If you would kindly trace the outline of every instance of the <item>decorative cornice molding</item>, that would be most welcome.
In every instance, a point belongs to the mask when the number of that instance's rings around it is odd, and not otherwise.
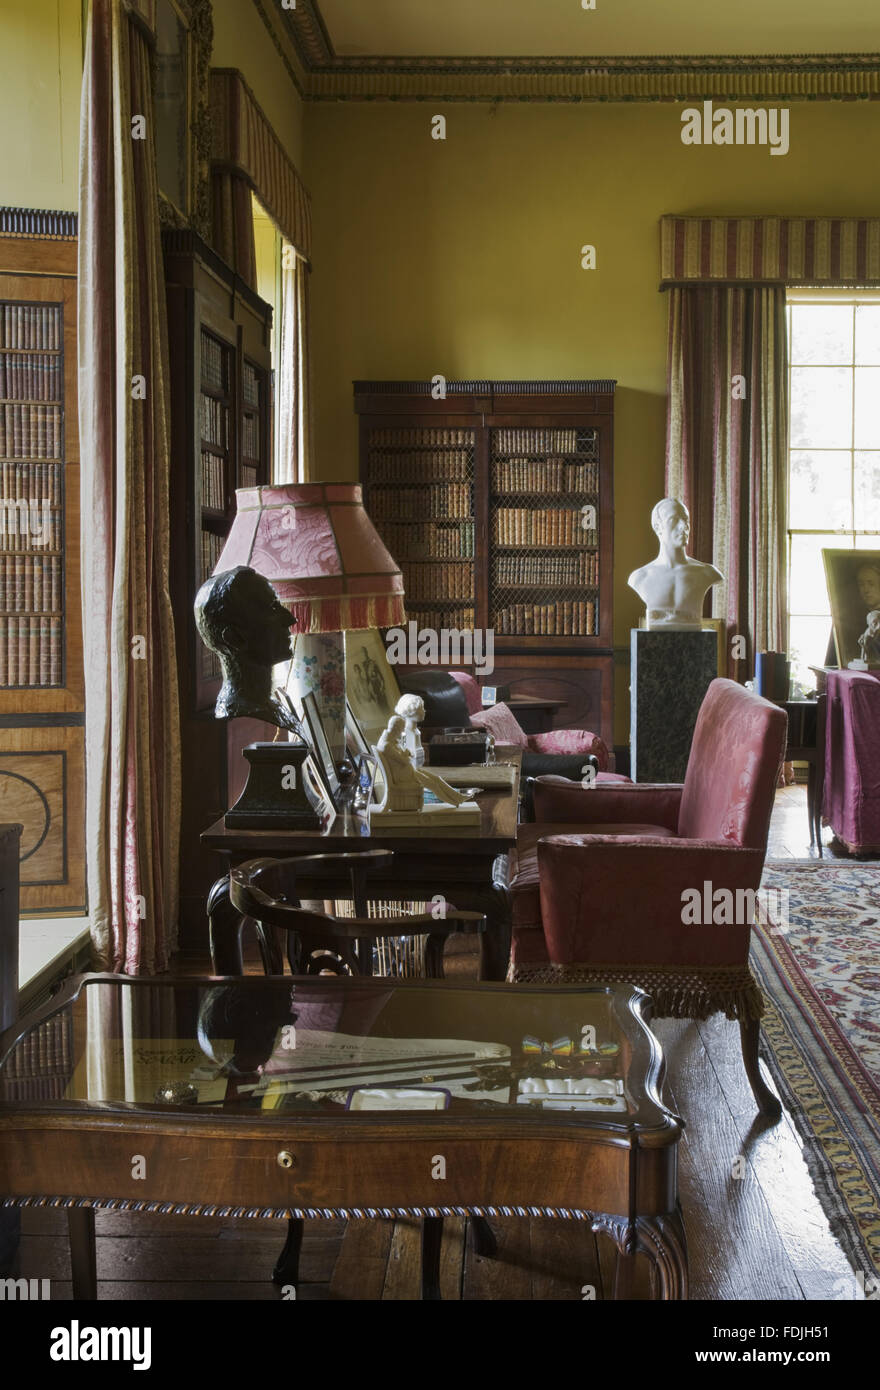
[[[423,57],[341,56],[335,52],[316,0],[299,0],[294,10],[282,8],[282,0],[274,0],[275,9],[303,67],[300,80],[290,74],[304,100],[494,102],[680,102],[710,99],[733,101],[845,101],[880,99],[880,54],[780,55],[672,55],[624,57]],[[253,0],[281,53],[278,39],[264,6],[273,0]]]
[[[280,39],[272,18],[266,7],[264,0],[251,0],[272,42],[274,47],[284,66],[290,81],[301,98],[305,101],[306,97],[303,73],[297,71],[290,59]],[[273,0],[266,0],[271,6]]]
[[[587,394],[613,394],[617,383],[615,379],[558,379],[538,381],[473,379],[469,380],[449,380],[445,382],[446,395],[484,395],[488,394],[529,395],[557,394],[562,395]],[[354,393],[420,395],[431,396],[435,386],[431,381],[416,380],[353,381]]]

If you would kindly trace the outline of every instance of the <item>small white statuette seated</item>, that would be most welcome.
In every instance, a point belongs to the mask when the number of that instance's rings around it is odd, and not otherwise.
[[[377,811],[422,811],[424,790],[430,790],[441,801],[456,808],[469,801],[468,796],[452,787],[436,774],[416,767],[411,754],[404,741],[406,732],[404,717],[396,713],[390,719],[378,742],[376,749],[384,774],[385,792]]]
[[[646,605],[647,626],[649,630],[700,630],[703,624],[702,611],[706,592],[712,586],[723,581],[723,575],[715,566],[695,560],[687,555],[686,548],[690,532],[689,513],[684,504],[676,499],[664,498],[652,510],[651,524],[659,540],[659,553],[655,560],[631,573],[628,582]]]
[[[417,767],[422,767],[425,760],[419,725],[425,716],[425,707],[421,698],[414,694],[405,694],[399,699],[394,712],[405,719],[404,743],[410,752]]]

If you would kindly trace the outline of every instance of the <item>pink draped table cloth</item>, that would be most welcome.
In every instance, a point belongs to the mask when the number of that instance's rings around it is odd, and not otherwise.
[[[823,816],[838,838],[853,852],[880,851],[880,674],[842,670],[827,673],[826,762]]]

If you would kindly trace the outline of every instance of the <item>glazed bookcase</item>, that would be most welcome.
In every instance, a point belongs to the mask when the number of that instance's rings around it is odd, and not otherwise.
[[[355,382],[354,387],[360,432],[360,472],[366,507],[405,576],[407,617],[423,628],[493,629],[495,648],[494,683],[509,685],[513,692],[560,700],[557,725],[590,727],[610,741],[612,682],[613,411],[615,382],[609,380],[447,381],[442,399],[431,382]]]

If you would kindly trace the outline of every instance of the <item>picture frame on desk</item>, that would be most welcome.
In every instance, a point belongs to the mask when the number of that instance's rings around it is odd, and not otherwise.
[[[303,713],[307,727],[314,757],[319,763],[329,790],[334,797],[338,793],[340,786],[338,774],[329,745],[314,691],[309,691],[302,698]]]
[[[308,783],[313,795],[313,804],[315,810],[325,829],[331,825],[336,816],[336,807],[333,795],[325,779],[323,772],[314,753],[310,752],[303,763],[303,779]]]
[[[349,702],[346,700],[345,732],[346,746],[355,758],[372,756],[372,750],[363,730]]]
[[[394,713],[401,694],[396,678],[387,658],[385,646],[379,629],[347,630],[344,635],[347,700],[361,728],[369,740],[376,742]]]

